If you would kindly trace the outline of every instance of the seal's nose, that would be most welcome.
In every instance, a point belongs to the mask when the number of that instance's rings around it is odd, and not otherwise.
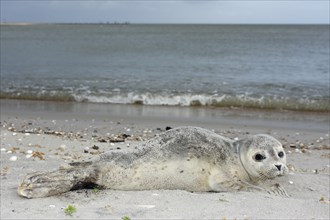
[[[281,165],[275,165],[278,170],[280,171],[281,169]]]

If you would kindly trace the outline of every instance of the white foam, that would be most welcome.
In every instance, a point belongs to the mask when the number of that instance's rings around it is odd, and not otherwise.
[[[147,92],[143,93],[129,92],[117,92],[115,93],[111,92],[99,94],[92,94],[88,93],[82,94],[77,94],[73,95],[74,99],[79,102],[105,103],[122,104],[132,104],[155,105],[162,106],[160,105],[173,106],[205,106],[228,107],[250,107],[255,108],[278,109],[292,109],[303,110],[320,109],[329,108],[320,103],[317,105],[305,98],[300,100],[299,99],[293,100],[286,97],[281,97],[273,96],[275,97],[262,96],[256,97],[252,94],[248,93],[236,95],[218,94],[202,94],[180,93],[171,93],[162,91],[164,92],[156,93]]]
[[[218,103],[222,101],[227,95],[218,96],[214,95],[207,95],[199,94],[201,95],[181,94],[183,95],[154,94],[150,93],[138,94],[130,92],[125,95],[125,94],[106,96],[82,95],[75,95],[74,97],[76,101],[80,102],[84,101],[98,103],[104,103],[127,104],[134,104],[138,103],[146,105],[158,105],[181,106],[190,106],[195,104],[204,106],[209,105],[213,105],[214,103]]]

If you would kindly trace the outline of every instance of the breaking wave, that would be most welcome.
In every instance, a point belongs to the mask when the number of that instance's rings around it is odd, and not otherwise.
[[[125,104],[153,105],[160,106],[204,106],[215,107],[244,108],[267,109],[289,110],[302,111],[315,111],[324,112],[330,110],[329,98],[312,99],[304,98],[296,99],[285,97],[269,97],[263,96],[259,97],[255,97],[247,95],[230,95],[226,94],[222,95],[196,94],[189,94],[185,93],[181,94],[169,94],[163,93],[155,94],[148,92],[139,94],[134,92],[111,94],[75,94],[62,92],[22,93],[10,93],[0,92],[0,99],[15,99],[32,100],[53,101],[76,102],[102,103]]]

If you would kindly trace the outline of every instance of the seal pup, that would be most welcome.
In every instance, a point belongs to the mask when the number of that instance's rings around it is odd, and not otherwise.
[[[118,190],[150,190],[163,189],[172,190],[176,189],[197,192],[216,191],[214,192],[245,190],[254,189],[265,190],[257,185],[268,179],[283,175],[288,171],[286,164],[286,155],[280,142],[268,135],[262,134],[235,141],[228,139],[208,130],[196,127],[181,127],[169,130],[143,143],[131,150],[113,150],[100,155],[95,161],[70,163],[68,167],[49,172],[38,172],[27,175],[18,186],[18,195],[29,198],[46,197],[85,187],[95,187]],[[278,194],[287,195],[280,186],[275,184],[271,190],[267,190]]]

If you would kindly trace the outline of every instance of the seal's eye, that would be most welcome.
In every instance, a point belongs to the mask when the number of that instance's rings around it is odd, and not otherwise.
[[[278,155],[281,159],[284,155],[284,154],[282,151],[278,153]]]
[[[266,157],[260,154],[256,154],[255,157],[256,162],[257,161],[261,161],[265,159],[266,159]]]

